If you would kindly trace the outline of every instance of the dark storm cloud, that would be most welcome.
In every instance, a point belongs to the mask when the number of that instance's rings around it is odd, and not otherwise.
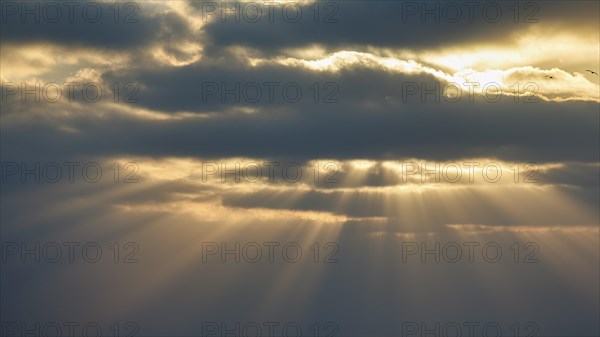
[[[510,98],[503,102],[482,106],[469,103],[452,104],[448,103],[432,104],[420,103],[378,107],[369,110],[342,105],[312,106],[292,106],[290,111],[271,110],[267,112],[248,115],[231,114],[205,119],[155,121],[115,116],[109,120],[94,115],[106,107],[91,104],[71,119],[54,119],[51,115],[60,113],[61,107],[48,105],[44,120],[8,123],[7,118],[3,123],[3,154],[8,158],[26,153],[47,156],[60,156],[64,153],[99,155],[121,154],[159,156],[173,155],[220,158],[234,156],[269,158],[286,157],[304,160],[315,158],[351,159],[355,158],[374,159],[416,158],[436,160],[445,160],[480,157],[529,162],[581,161],[594,163],[598,158],[598,116],[596,103],[561,103],[515,104]],[[64,126],[76,129],[79,133],[69,133],[60,129]],[[19,144],[18,149],[5,144]],[[16,122],[22,116],[14,116]]]
[[[180,16],[171,13],[157,15],[153,10],[141,3],[119,3],[118,10],[114,3],[91,1],[59,2],[20,1],[7,1],[2,3],[1,29],[0,36],[5,44],[50,43],[71,46],[80,46],[103,49],[111,49],[126,50],[143,46],[164,39],[175,36],[179,39],[185,38],[189,33],[189,28]]]
[[[407,75],[364,66],[343,69],[337,73],[311,71],[301,68],[268,65],[249,67],[245,61],[225,53],[222,60],[207,59],[190,66],[152,69],[139,68],[102,74],[106,83],[134,81],[139,87],[139,104],[118,103],[128,108],[143,108],[162,113],[191,112],[200,115],[209,113],[209,118],[178,120],[150,120],[124,116],[104,100],[99,103],[35,102],[21,103],[18,94],[8,96],[3,104],[3,154],[6,158],[96,155],[187,156],[210,158],[237,156],[265,158],[286,158],[301,161],[317,158],[352,159],[382,159],[415,158],[441,160],[481,157],[507,160],[548,162],[567,161],[596,162],[599,152],[597,103],[576,101],[557,104],[540,100],[536,103],[514,102],[513,97],[504,97],[498,102],[485,101],[480,95],[474,95],[472,103],[467,91],[455,104],[441,96],[443,84],[430,75]],[[238,103],[230,93],[222,100],[222,92],[235,88],[236,83],[240,84],[237,94],[248,83],[258,84],[262,91],[262,98],[255,103],[241,97]],[[299,85],[303,93],[298,102],[292,103],[282,95],[282,88],[287,82]],[[324,103],[327,82],[335,84],[334,103]],[[270,102],[266,82],[279,83],[274,92],[274,100]],[[207,91],[206,83],[217,86],[214,94],[203,96]],[[314,82],[320,83],[318,101],[314,101]],[[408,84],[419,90],[415,94],[408,94]],[[249,114],[238,112],[238,108],[253,108]],[[437,86],[437,94],[422,95]],[[110,112],[111,119],[101,117]],[[5,144],[20,144],[16,148]],[[66,133],[65,128],[76,131]]]
[[[475,105],[493,108],[496,90],[500,85],[500,94],[509,95],[514,92],[515,81],[519,88],[520,95],[524,96],[528,86],[536,87],[536,93],[552,98],[569,98],[576,95],[565,85],[563,94],[552,94],[553,86],[546,79],[547,75],[535,68],[526,67],[508,72],[507,82],[511,82],[512,88],[492,82],[476,82],[474,94],[464,85],[468,80],[444,80],[428,73],[438,70],[417,63],[386,67],[387,61],[407,62],[411,60],[384,59],[368,53],[337,53],[329,67],[334,69],[340,64],[338,71],[319,71],[292,64],[262,63],[251,66],[250,61],[230,51],[223,51],[218,58],[206,58],[201,61],[186,66],[165,68],[145,67],[106,72],[102,76],[105,83],[134,82],[139,86],[139,106],[166,112],[224,112],[235,107],[244,107],[265,110],[281,109],[302,111],[327,106],[332,109],[342,109],[359,107],[381,109],[407,109],[406,103],[433,103],[471,102]],[[476,93],[493,84],[486,97]],[[527,99],[521,97],[518,103],[542,101],[540,99]],[[515,109],[524,108],[537,104],[514,104]],[[459,94],[459,98],[453,99],[443,95]],[[412,73],[411,66],[420,69]],[[436,76],[443,76],[441,71]]]
[[[315,4],[294,2],[286,7],[276,7],[271,11],[267,5],[255,5],[241,4],[238,10],[231,2],[224,7],[217,2],[195,1],[190,2],[199,10],[198,16],[214,20],[205,28],[213,47],[233,45],[244,45],[268,54],[284,48],[299,47],[310,44],[322,44],[326,49],[355,48],[366,45],[378,47],[417,49],[440,48],[469,43],[482,43],[504,41],[509,44],[520,34],[531,28],[542,27],[547,29],[564,24],[584,28],[593,33],[596,27],[593,23],[597,18],[598,4],[587,1],[538,1],[516,3],[511,1],[451,2],[429,1],[320,1]],[[257,6],[263,14],[257,18]],[[236,22],[235,12],[240,15]],[[227,13],[224,20],[221,13]],[[316,17],[317,7],[320,13]]]
[[[600,176],[599,172],[600,166],[593,164],[570,163],[566,162],[564,167],[551,169],[547,171],[540,172],[539,176],[542,181],[550,181],[556,184],[562,184],[583,187],[596,187],[600,186]]]
[[[406,75],[358,66],[335,73],[312,71],[275,65],[247,67],[234,57],[225,61],[205,62],[179,68],[110,73],[104,75],[106,82],[133,80],[141,85],[140,105],[157,111],[215,112],[214,118],[195,121],[139,124],[133,120],[128,133],[139,135],[141,144],[157,144],[137,149],[137,139],[121,146],[125,152],[162,155],[173,151],[178,154],[214,157],[230,156],[320,158],[382,158],[415,157],[438,160],[474,157],[496,157],[502,159],[530,161],[596,161],[598,157],[597,103],[576,101],[557,104],[540,100],[536,103],[514,102],[513,97],[504,97],[497,102],[483,100],[481,95],[474,95],[472,103],[466,89],[455,104],[441,96],[443,84],[430,75]],[[303,94],[297,103],[292,103],[283,96],[282,87],[287,83],[296,83],[302,87]],[[262,89],[261,99],[256,102],[244,99],[243,87],[251,82]],[[337,103],[323,103],[323,84],[332,82],[339,88],[334,95]],[[319,103],[315,103],[311,86],[315,82],[321,83]],[[265,82],[278,83],[271,103]],[[230,112],[241,106],[257,110],[249,115]],[[110,134],[122,123],[115,123],[101,139],[116,139]],[[230,93],[223,99],[221,94],[235,88],[237,82],[239,101]],[[218,87],[208,96],[206,82]],[[409,84],[418,86],[417,93],[409,94]],[[438,94],[424,95],[425,91],[435,88]],[[250,96],[256,97],[253,88],[249,87]]]
[[[317,43],[330,50],[351,47],[369,46],[416,49],[459,45],[463,43],[480,43],[503,40],[509,42],[524,31],[537,26],[548,29],[565,24],[594,32],[598,4],[590,1],[544,1],[521,3],[518,12],[512,1],[457,2],[420,1],[321,1],[316,4],[293,2],[286,7],[268,5],[256,3],[223,2],[201,1],[191,1],[190,5],[197,10],[187,15],[209,22],[203,29],[210,41],[205,51],[209,55],[219,55],[221,46],[244,45],[265,53],[274,53],[279,49]],[[188,24],[175,14],[157,14],[151,6],[144,3],[120,3],[118,10],[110,3],[83,1],[66,3],[47,1],[7,1],[2,3],[2,38],[5,43],[31,43],[38,42],[77,45],[107,49],[124,49],[135,48],[169,36],[183,39],[190,36]],[[233,13],[226,14],[226,23],[221,20],[222,7],[239,14],[239,23]],[[262,12],[260,19],[253,23],[257,6]],[[299,8],[301,12],[296,22],[295,13]]]
[[[418,226],[436,232],[444,225],[450,223],[473,223],[491,225],[522,225],[525,219],[519,218],[489,202],[490,194],[472,187],[468,192],[457,194],[443,190],[437,191],[433,190],[420,192],[395,194],[391,193],[339,192],[325,193],[313,191],[297,196],[288,191],[274,192],[270,190],[260,190],[250,193],[243,193],[232,191],[225,191],[221,193],[225,205],[234,207],[282,209],[331,212],[352,217],[395,217],[414,211],[421,204],[424,208],[438,210],[425,216],[413,214],[413,221],[418,222]],[[512,209],[520,205],[527,208],[534,215],[527,219],[527,225],[536,226],[593,224],[596,218],[593,205],[588,203],[588,212],[584,214],[573,214],[572,209],[551,207],[556,204],[543,199],[533,199],[537,195],[526,189],[519,190],[515,187],[494,186],[495,192],[500,193],[499,199],[504,200],[510,204]],[[469,211],[455,213],[443,211],[448,205]],[[412,225],[404,220],[396,219],[397,226]],[[460,202],[453,204],[450,198],[460,194]],[[338,203],[341,199],[345,200],[343,204]],[[390,209],[390,203],[396,205]]]

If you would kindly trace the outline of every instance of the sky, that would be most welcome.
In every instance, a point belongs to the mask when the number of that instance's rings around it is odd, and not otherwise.
[[[442,336],[599,336],[600,332],[600,2],[576,0],[532,1],[229,1],[167,0],[163,1],[2,1],[0,9],[0,109],[0,330],[3,336]]]

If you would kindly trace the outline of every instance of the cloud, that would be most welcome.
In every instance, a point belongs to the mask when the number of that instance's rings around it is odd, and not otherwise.
[[[224,8],[211,9],[205,2],[191,2],[209,22],[205,30],[211,38],[212,46],[243,45],[273,55],[280,49],[320,43],[328,48],[345,49],[351,46],[367,45],[390,48],[420,49],[439,48],[454,45],[482,44],[492,41],[496,43],[509,43],[524,32],[537,26],[551,27],[569,25],[592,32],[597,31],[593,24],[598,4],[580,2],[575,6],[566,7],[565,3],[543,2],[530,2],[522,5],[517,9],[508,3],[487,1],[478,3],[460,2],[430,2],[398,1],[393,2],[371,1],[367,2],[312,2],[275,6],[269,17],[266,5],[259,6],[265,14],[252,23],[256,11],[251,7],[241,7],[237,10],[230,4]],[[321,10],[319,18],[315,19],[316,7]],[[240,13],[239,23],[235,21],[235,13]],[[300,12],[298,8],[302,8],[296,23],[292,20]],[[221,13],[228,13],[222,20]]]

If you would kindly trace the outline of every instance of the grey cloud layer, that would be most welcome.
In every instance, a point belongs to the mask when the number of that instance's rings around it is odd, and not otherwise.
[[[150,45],[160,40],[164,42],[173,39],[182,39],[190,34],[190,28],[181,16],[173,14],[158,14],[156,10],[142,2],[135,4],[135,7],[125,7],[127,3],[120,3],[117,11],[114,3],[89,1],[94,6],[86,7],[87,1],[66,2],[8,1],[2,4],[2,10],[6,9],[2,16],[2,29],[0,33],[3,43],[23,45],[35,43],[48,43],[61,45],[101,49],[126,51]],[[52,7],[44,11],[48,3],[54,4],[58,10]],[[53,19],[56,12],[60,13],[59,19]],[[26,15],[28,9],[31,13]],[[32,13],[37,13],[37,17]]]
[[[224,22],[219,15],[223,12],[219,6],[214,15],[213,9],[200,0],[190,2],[199,10],[198,17],[213,18],[205,29],[214,46],[241,45],[255,48],[260,52],[273,53],[280,49],[321,43],[325,48],[337,49],[345,47],[367,45],[379,47],[416,49],[439,48],[474,43],[487,43],[491,41],[503,41],[507,44],[529,29],[540,25],[546,29],[553,29],[564,24],[585,29],[592,34],[597,28],[594,22],[597,18],[598,4],[588,1],[537,1],[520,3],[518,12],[513,1],[448,2],[438,1],[375,1],[319,1],[320,15],[315,24],[315,5],[310,2],[301,6],[293,1],[285,15],[282,8],[277,6],[271,15],[266,5],[259,6],[263,12],[261,20],[252,23],[254,13],[252,8],[236,11],[242,14],[236,23],[234,14],[228,14]],[[290,22],[299,9],[301,13],[297,22]],[[326,19],[337,20],[326,24]],[[229,9],[235,10],[230,4]]]
[[[61,156],[62,153],[108,155],[112,153],[155,156],[172,155],[207,157],[247,156],[252,157],[288,157],[303,161],[311,158],[364,159],[384,159],[419,158],[437,160],[448,160],[473,157],[483,157],[507,160],[548,162],[565,161],[596,162],[598,157],[598,116],[595,103],[556,103],[514,104],[510,98],[503,103],[476,105],[470,103],[454,104],[430,104],[420,103],[373,108],[368,111],[343,104],[300,106],[292,104],[285,109],[266,108],[264,112],[254,115],[226,114],[205,119],[152,121],[116,115],[109,120],[94,117],[101,111],[110,111],[110,107],[92,104],[83,107],[71,118],[53,118],[52,114],[59,114],[64,105],[48,106],[42,115],[43,119],[36,121],[29,117],[12,114],[13,122],[4,114],[3,151],[7,158],[24,154]],[[79,133],[71,133],[61,130],[65,126],[73,128]],[[23,117],[27,123],[18,122]],[[15,147],[8,144],[20,144]]]

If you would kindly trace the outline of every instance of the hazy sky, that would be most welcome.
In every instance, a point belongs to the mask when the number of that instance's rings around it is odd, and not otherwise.
[[[102,2],[3,1],[0,8],[1,150],[1,334],[75,335],[133,336],[599,336],[600,289],[600,3],[596,1],[323,1],[219,2],[177,1]]]

